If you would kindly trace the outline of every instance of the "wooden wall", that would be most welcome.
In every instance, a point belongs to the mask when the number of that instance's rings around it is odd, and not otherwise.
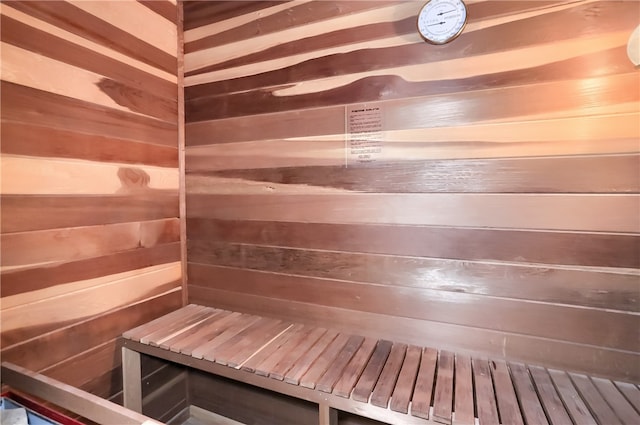
[[[468,1],[469,22],[463,34],[450,45],[426,45],[416,33],[415,17],[424,1],[185,2],[186,163],[189,301],[331,325],[404,341],[516,359],[633,380],[640,379],[639,298],[640,74],[626,57],[626,43],[640,16],[639,2],[599,1]],[[377,150],[367,161],[357,157],[353,124],[358,109],[374,109],[372,142]]]
[[[1,139],[2,194],[1,203],[2,309],[0,314],[2,358],[106,397],[118,400],[121,389],[120,352],[116,338],[125,331],[182,305],[180,249],[178,144],[177,15],[176,1],[76,2],[5,1],[1,5],[2,118]],[[158,388],[158,377],[173,379],[180,373],[153,362],[145,366],[148,388]],[[166,412],[175,405],[159,405],[152,412]]]

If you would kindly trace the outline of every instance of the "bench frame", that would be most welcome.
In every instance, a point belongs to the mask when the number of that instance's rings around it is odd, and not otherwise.
[[[140,374],[140,354],[145,354],[209,373],[264,389],[318,404],[319,420],[319,425],[338,425],[338,410],[394,425],[415,425],[438,424],[438,422],[423,419],[407,414],[395,412],[387,408],[382,408],[366,403],[362,403],[328,393],[291,384],[202,359],[198,359],[182,354],[130,340],[124,339],[122,351],[124,386],[124,407],[137,411],[141,411],[142,392]]]

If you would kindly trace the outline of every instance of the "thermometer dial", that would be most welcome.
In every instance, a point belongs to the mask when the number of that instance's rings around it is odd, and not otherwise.
[[[466,7],[462,0],[430,0],[421,9],[418,16],[417,24],[420,35],[428,42],[435,44],[444,44],[449,42],[456,38],[463,30],[467,20],[467,14]]]

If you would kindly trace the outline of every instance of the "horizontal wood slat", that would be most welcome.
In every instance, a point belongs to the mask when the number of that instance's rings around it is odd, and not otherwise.
[[[169,193],[149,196],[38,196],[6,195],[1,198],[3,211],[2,222],[2,231],[6,233],[95,225],[170,218],[178,216],[178,195]]]
[[[71,130],[111,137],[127,139],[168,146],[175,146],[175,133],[177,129],[175,124],[105,107],[91,103],[3,81],[0,87],[2,90],[3,120],[13,122],[22,122],[31,123],[33,114],[39,117],[38,124],[63,130]]]
[[[176,57],[130,34],[71,3],[63,1],[50,2],[46,1],[34,1],[30,2],[8,1],[7,5],[63,29],[108,47],[149,64],[172,74],[176,74]]]
[[[557,196],[550,194],[531,196],[527,194],[407,194],[307,195],[303,194],[292,196],[275,194],[269,195],[206,195],[192,194],[187,196],[187,217],[192,218],[201,218],[268,221],[300,221],[318,223],[379,224],[487,227],[544,230],[565,230],[611,232],[640,232],[640,226],[636,218],[640,215],[640,198],[636,195],[604,195],[600,196],[580,195]],[[541,210],[554,213],[541,214]]]
[[[175,100],[176,84],[140,70],[135,67],[106,56],[92,50],[28,25],[3,14],[0,20],[2,26],[0,32],[3,41],[44,56],[48,57],[101,74],[108,78],[125,83],[150,92],[167,99]]]
[[[640,245],[638,236],[617,234],[525,231],[516,230],[386,225],[304,223],[296,222],[224,220],[200,218],[188,218],[188,238],[192,241],[193,254],[201,257],[208,252],[212,256],[219,256],[220,243],[289,247],[312,250],[339,251],[469,260],[477,259],[516,262],[611,267],[636,268],[640,267]],[[230,257],[236,248],[228,247]],[[263,247],[256,250],[269,250]],[[313,256],[312,252],[306,255]]]
[[[434,161],[413,161],[373,164],[367,167],[321,166],[310,166],[240,170],[223,170],[215,172],[190,172],[186,181],[192,191],[206,192],[206,187],[216,183],[215,178],[240,179],[249,182],[261,182],[282,185],[305,185],[305,191],[311,191],[313,187],[339,189],[362,192],[408,193],[453,192],[490,193],[609,193],[639,193],[640,189],[636,173],[640,167],[640,155],[622,155],[618,156],[596,156],[541,158]],[[456,175],[457,179],[451,179],[451,175]]]
[[[142,164],[155,166],[176,168],[178,163],[178,152],[176,147],[158,145],[141,142],[57,129],[35,125],[31,123],[3,122],[0,128],[0,134],[3,142],[0,148],[3,153],[35,157],[68,158],[111,163]]]

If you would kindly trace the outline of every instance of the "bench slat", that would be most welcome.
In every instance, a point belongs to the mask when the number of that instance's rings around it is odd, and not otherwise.
[[[167,329],[166,333],[160,336],[154,337],[148,341],[151,346],[160,346],[167,341],[180,335],[184,332],[198,326],[202,322],[211,316],[213,309],[205,308],[203,310],[180,322],[176,323],[176,326],[171,329]]]
[[[192,351],[191,356],[195,358],[203,359],[204,358],[210,361],[214,361],[216,348],[252,324],[259,320],[258,316],[249,315],[243,314],[235,319],[224,331],[208,342],[198,347]]]
[[[214,361],[219,364],[227,365],[228,360],[236,351],[236,346],[238,351],[242,351],[248,345],[252,344],[254,339],[258,339],[261,344],[264,344],[263,334],[278,326],[289,326],[280,320],[260,317],[258,319],[231,336],[223,342],[217,345],[216,349],[204,355],[204,360]]]
[[[476,397],[476,403],[478,419],[480,425],[494,425],[499,423],[496,400],[489,364],[487,360],[472,359],[472,365]]]
[[[634,384],[619,382],[614,383],[617,387],[623,394],[629,403],[635,408],[636,412],[640,413],[640,389]]]
[[[422,351],[420,347],[414,346],[409,346],[394,390],[391,398],[390,409],[397,412],[407,414],[417,376]]]
[[[423,348],[420,365],[414,392],[411,403],[411,415],[429,420],[430,409],[433,392],[436,366],[438,353],[437,350],[430,348]]]
[[[264,363],[284,344],[289,340],[302,325],[298,324],[287,329],[274,338],[269,343],[247,360],[240,366],[243,370],[253,372],[259,375],[268,376],[270,371]]]
[[[336,383],[342,374],[347,365],[351,360],[364,341],[364,337],[352,334],[344,347],[340,352],[333,363],[318,382],[316,388],[321,391],[331,393]]]
[[[220,318],[225,314],[230,314],[230,312],[222,310],[212,309],[211,313],[205,320],[177,335],[161,343],[159,347],[179,353],[179,349],[175,349],[176,346],[184,341],[187,341],[193,338],[196,339],[202,339],[202,335],[199,335],[207,325]],[[194,338],[194,334],[199,336]]]
[[[506,363],[503,361],[491,361],[490,364],[493,377],[499,413],[503,424],[523,425],[524,423],[513,386]]]
[[[521,404],[524,418],[527,424],[534,425],[549,425],[543,409],[528,371],[524,365],[517,363],[511,363],[510,366],[518,399]]]
[[[599,378],[592,378],[593,382],[623,424],[634,425],[640,424],[640,416],[634,409],[610,380]]]
[[[283,381],[285,375],[302,356],[326,333],[326,329],[322,328],[315,328],[311,330],[307,329],[302,339],[289,354],[279,361],[272,370],[269,376],[272,378]]]
[[[454,362],[454,354],[447,351],[441,351],[438,356],[437,377],[434,398],[433,420],[442,423],[451,424],[452,418],[453,396]]]
[[[390,354],[387,360],[371,396],[371,404],[380,407],[387,408],[391,395],[394,389],[406,354],[407,346],[406,344],[394,343]]]
[[[141,343],[156,346],[155,341],[160,340],[187,326],[193,320],[198,318],[201,313],[205,310],[205,307],[197,306],[191,310],[184,310],[184,314],[176,318],[170,323],[165,324],[161,327],[148,334],[141,337],[140,340]]]
[[[276,320],[269,323],[265,323],[261,326],[254,326],[252,333],[246,330],[234,337],[239,339],[238,343],[233,344],[231,340],[227,342],[228,348],[221,353],[215,361],[221,364],[225,364],[231,367],[235,367],[243,363],[278,335],[293,325],[287,322]]]
[[[256,369],[256,373],[265,376],[269,375],[276,365],[291,352],[310,331],[309,327],[301,324],[297,324],[292,327],[286,332],[287,336],[280,344],[274,344],[274,347],[268,346],[263,349],[272,353],[265,357],[260,363]],[[261,352],[255,354],[254,356],[260,355]],[[246,360],[250,360],[253,356]]]
[[[377,342],[375,339],[369,338],[365,338],[362,344],[343,372],[343,374],[335,385],[333,390],[333,394],[345,398],[349,398],[354,387],[364,370],[375,349]]]
[[[529,370],[534,382],[544,409],[549,419],[552,424],[570,424],[571,420],[552,382],[550,377],[547,372],[543,367],[535,366],[529,366]]]
[[[135,341],[140,341],[140,338],[149,334],[171,323],[176,319],[181,317],[200,306],[191,304],[167,314],[135,328],[123,333],[123,337]]]
[[[242,313],[234,312],[229,314],[221,313],[223,314],[217,316],[217,319],[206,324],[201,335],[199,333],[188,339],[174,345],[171,351],[179,352],[186,355],[192,356],[193,351],[199,347],[212,340],[223,332],[237,320],[241,315]]]
[[[576,390],[569,377],[564,371],[554,370],[549,370],[549,373],[568,411],[576,425],[593,425],[597,424],[596,420],[592,416],[584,402]]]
[[[324,374],[346,344],[349,339],[349,335],[339,334],[318,358],[302,377],[299,384],[304,387],[313,389],[320,378]]]
[[[368,402],[371,393],[377,381],[389,355],[390,354],[393,343],[385,340],[381,340],[377,344],[373,354],[365,368],[352,393],[352,398],[357,401]]]
[[[571,373],[569,375],[575,386],[585,402],[586,402],[598,423],[609,424],[618,423],[619,420],[614,412],[603,397],[594,384],[586,375]]]
[[[456,425],[474,425],[475,418],[474,413],[472,376],[471,361],[470,357],[463,355],[455,355],[455,383],[454,412],[453,423]]]
[[[298,385],[301,377],[302,377],[313,363],[333,340],[338,336],[337,332],[329,330],[312,346],[312,348],[303,355],[285,375],[284,381],[288,383]]]

